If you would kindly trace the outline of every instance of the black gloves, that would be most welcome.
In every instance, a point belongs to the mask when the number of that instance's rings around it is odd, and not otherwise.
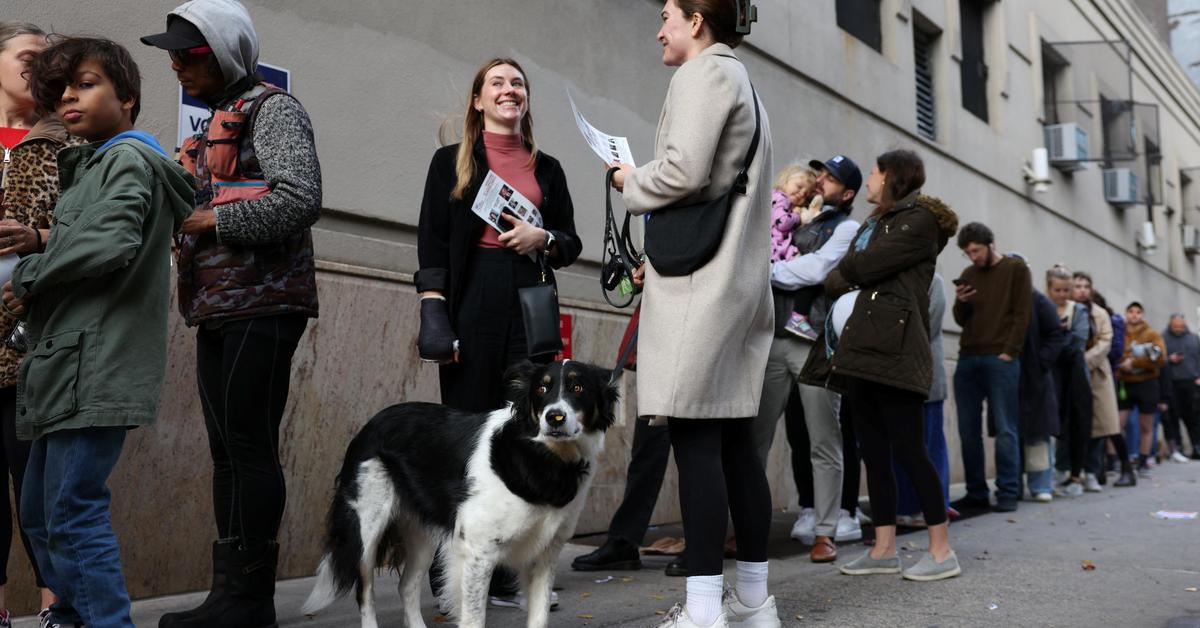
[[[418,349],[420,358],[427,361],[440,362],[447,362],[452,360],[458,343],[450,322],[445,299],[438,297],[426,297],[421,299],[420,322],[420,330],[418,340]]]

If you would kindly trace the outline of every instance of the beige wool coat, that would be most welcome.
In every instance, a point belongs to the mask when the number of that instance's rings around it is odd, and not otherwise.
[[[1095,304],[1091,304],[1090,316],[1096,335],[1095,344],[1085,352],[1085,359],[1088,367],[1093,397],[1093,410],[1092,437],[1097,438],[1121,433],[1115,380],[1108,357],[1114,333],[1110,317],[1106,310]]]
[[[769,124],[760,96],[761,137],[750,171],[747,195],[735,197],[722,241],[714,258],[689,276],[663,277],[647,264],[638,341],[637,399],[639,415],[681,418],[738,418],[756,416],[773,332],[774,317],[769,272],[772,155]],[[727,45],[715,44],[678,68],[671,81],[659,122],[654,160],[628,173],[622,198],[629,212],[642,215],[677,203],[710,200],[728,191],[741,167],[755,131],[754,99],[746,69],[733,53]]]

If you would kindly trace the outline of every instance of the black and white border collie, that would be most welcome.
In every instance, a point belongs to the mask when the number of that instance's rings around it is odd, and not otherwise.
[[[512,401],[504,409],[474,415],[431,403],[404,403],[385,409],[370,420],[349,444],[330,508],[324,555],[319,567],[316,584],[302,610],[309,616],[355,588],[363,628],[377,628],[372,586],[375,568],[389,566],[402,574],[399,587],[408,628],[423,627],[419,595],[432,560],[439,559],[446,579],[440,602],[464,628],[483,628],[491,573],[499,563],[518,570],[528,601],[528,627],[547,626],[554,566],[562,546],[571,535],[589,489],[606,430],[613,424],[617,392],[606,369],[570,360],[544,365],[524,363],[511,368],[505,376]]]

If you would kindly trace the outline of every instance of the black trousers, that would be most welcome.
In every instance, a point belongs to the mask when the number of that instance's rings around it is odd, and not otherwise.
[[[31,442],[19,440],[16,435],[16,387],[0,387],[0,433],[3,437],[3,446],[0,450],[3,459],[0,463],[0,469],[6,469],[12,481],[13,492],[18,509],[17,516],[19,521],[19,505],[21,501],[21,491],[27,463],[29,458]],[[0,501],[0,587],[8,583],[7,568],[11,547],[13,513],[7,494]],[[32,566],[38,588],[46,588],[27,536],[23,529],[18,526],[19,537]]]
[[[1090,378],[1081,352],[1075,352],[1076,357],[1055,368],[1054,374],[1060,413],[1060,429],[1056,446],[1056,468],[1061,471],[1068,471],[1072,477],[1079,477],[1084,468],[1089,466],[1088,461],[1092,438],[1093,399],[1090,384]]]
[[[627,480],[622,501],[612,518],[608,534],[610,538],[618,538],[632,544],[640,546],[643,542],[663,483],[671,449],[670,431],[666,426],[651,426],[648,421],[637,420],[635,425],[630,462],[627,469]]]
[[[453,326],[460,342],[460,361],[440,367],[439,378],[443,404],[468,412],[483,412],[501,408],[506,401],[504,375],[507,368],[526,359],[547,363],[553,355],[529,356],[522,315],[517,289],[537,285],[540,281],[540,268],[530,259],[506,249],[491,249],[479,248],[472,253]]]
[[[286,501],[286,484],[279,457],[279,431],[288,397],[292,357],[307,324],[307,316],[300,314],[284,314],[227,322],[217,326],[202,325],[197,332],[197,378],[213,463],[213,502],[219,538],[239,537],[245,545],[276,540]]]
[[[1200,419],[1197,415],[1197,386],[1193,380],[1173,380],[1172,385],[1171,405],[1169,415],[1164,418],[1164,429],[1167,439],[1178,445],[1182,443],[1182,433],[1180,429],[1180,422],[1186,428],[1194,451],[1200,441]]]
[[[722,574],[727,515],[732,518],[738,542],[737,557],[739,561],[762,562],[767,561],[767,543],[771,519],[771,498],[764,468],[758,459],[752,431],[752,419],[682,419],[670,418],[668,426],[679,476],[679,491],[686,547],[684,556],[690,576],[709,576]]]
[[[791,461],[794,479],[798,493],[798,505],[802,508],[811,508],[814,504],[813,472],[810,451],[811,447],[802,403],[797,389],[793,388],[785,410],[785,429],[791,452]],[[858,506],[861,477],[861,463],[856,435],[850,409],[850,404],[843,399],[840,407],[839,420],[843,443],[843,475],[841,507],[853,516]]]
[[[875,526],[895,526],[898,497],[892,457],[912,480],[926,521],[929,526],[945,523],[947,517],[940,479],[927,453],[924,438],[924,397],[916,393],[885,385],[856,378],[848,378],[848,391],[842,402],[849,401],[859,441],[860,451],[866,467],[869,496]]]

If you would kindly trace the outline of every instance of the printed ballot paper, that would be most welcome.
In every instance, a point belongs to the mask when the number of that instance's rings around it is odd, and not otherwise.
[[[608,135],[598,130],[587,121],[579,111],[568,90],[567,95],[578,126],[585,140],[595,153],[607,164],[618,162],[636,166],[627,138]]]
[[[513,224],[501,218],[502,214],[508,214],[540,228],[544,226],[542,216],[532,202],[494,172],[489,170],[472,205],[472,211],[494,228],[503,233],[513,228]]]

